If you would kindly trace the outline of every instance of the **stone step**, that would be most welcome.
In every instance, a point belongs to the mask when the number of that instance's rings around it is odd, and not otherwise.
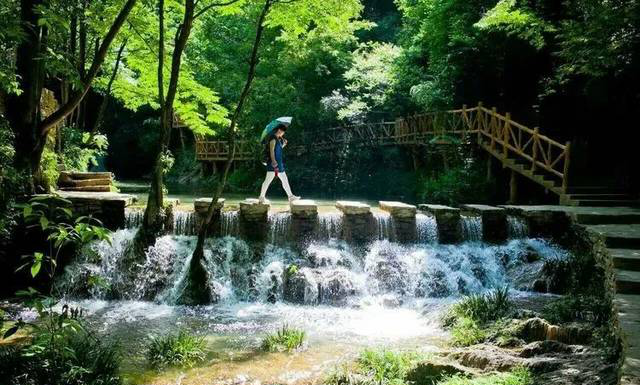
[[[566,194],[570,199],[581,200],[627,200],[635,198],[625,193],[569,193],[571,194]]]
[[[318,212],[318,207],[315,201],[310,199],[298,199],[290,202],[290,210],[292,215],[300,217],[309,217],[316,216]]]
[[[634,295],[630,294],[616,294],[614,301],[618,311],[619,324],[622,329],[625,345],[625,359],[622,370],[623,376],[621,383],[626,385],[639,384],[639,364],[640,350],[639,348],[640,336],[639,332],[640,328],[639,316],[640,310],[639,294]]]
[[[356,201],[336,201],[335,207],[345,215],[365,215],[370,213],[371,209],[369,205]]]
[[[254,198],[248,198],[243,201],[239,202],[240,211],[240,215],[245,219],[249,221],[267,221],[267,216],[270,206],[269,202],[260,203],[258,199]]]
[[[62,187],[74,187],[97,186],[109,186],[111,183],[111,179],[105,179],[82,179],[74,180],[76,179],[67,180],[59,179],[58,184]]]
[[[417,210],[416,206],[396,201],[379,201],[379,205],[380,209],[389,212],[393,217],[402,218],[414,218]]]
[[[112,179],[112,172],[81,172],[63,171],[59,173],[61,178],[82,179]]]
[[[639,271],[633,271],[616,269],[616,292],[620,294],[634,294],[639,295],[640,289],[640,275]]]
[[[623,200],[601,199],[597,200],[596,198],[591,200],[576,200],[577,205],[583,207],[639,207],[639,200]]]
[[[615,268],[624,270],[639,271],[640,267],[640,251],[632,249],[608,249],[613,258]]]
[[[110,192],[111,190],[111,186],[109,185],[100,185],[98,186],[79,186],[75,187],[65,186],[60,186],[58,190],[67,191],[91,192]]]
[[[639,224],[605,224],[601,225],[588,225],[587,228],[604,236],[607,247],[612,248],[639,249],[639,232],[640,228]]]
[[[619,224],[639,224],[639,213],[616,213],[600,212],[595,210],[594,212],[585,212],[575,213],[574,215],[578,223],[586,225],[596,225]]]
[[[480,215],[482,219],[482,232],[484,241],[492,243],[501,243],[507,241],[507,210],[501,207],[477,204],[467,204],[461,206],[462,211],[472,213],[476,215]]]
[[[194,200],[194,210],[197,212],[207,212],[208,208],[212,201],[212,197],[201,197],[203,198],[198,198]],[[225,200],[224,198],[219,198],[218,200],[218,204],[216,205],[216,209],[220,209],[224,206]]]
[[[604,186],[569,186],[567,190],[568,194],[604,194],[621,193],[625,193],[624,189],[619,188],[615,188]]]

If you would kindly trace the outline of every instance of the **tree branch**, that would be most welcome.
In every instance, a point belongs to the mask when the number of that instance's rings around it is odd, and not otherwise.
[[[205,7],[194,14],[194,19],[196,19],[197,18],[211,9],[215,7],[220,7],[230,5],[240,1],[241,0],[228,0],[230,1],[219,3],[212,3],[206,6]]]
[[[49,130],[55,126],[74,110],[84,97],[90,88],[92,83],[105,59],[110,46],[136,3],[137,0],[128,0],[114,21],[102,42],[98,51],[96,57],[83,80],[83,85],[82,89],[73,95],[69,101],[48,117],[41,122],[38,127],[41,136],[46,136]]]

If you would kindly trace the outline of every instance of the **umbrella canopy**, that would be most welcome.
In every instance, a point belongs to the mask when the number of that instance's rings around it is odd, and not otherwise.
[[[275,119],[268,124],[262,132],[260,140],[263,141],[268,135],[272,133],[275,128],[281,124],[288,126],[291,124],[292,118],[293,117],[280,117],[276,119]]]

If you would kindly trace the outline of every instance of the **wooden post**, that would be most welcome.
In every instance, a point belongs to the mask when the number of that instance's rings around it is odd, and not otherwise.
[[[567,192],[568,182],[568,177],[570,160],[570,156],[571,142],[567,141],[565,146],[565,150],[564,169],[563,174],[562,189],[564,193]]]
[[[483,115],[483,109],[482,111],[483,103],[479,100],[476,110],[477,108],[477,116],[476,114],[477,125],[476,130],[477,128],[477,142],[480,146],[482,138],[481,131],[482,129],[481,118]]]
[[[533,153],[532,158],[532,164],[531,169],[532,173],[534,173],[536,169],[536,165],[538,153],[538,146],[539,128],[534,126],[534,130],[532,142]]]
[[[516,171],[512,170],[511,169],[510,184],[510,188],[509,203],[512,204],[516,204],[517,202],[518,197],[517,180],[517,175]]]
[[[464,140],[467,129],[467,121],[468,123],[467,114],[467,106],[464,104],[462,108],[462,118],[463,126],[461,132],[461,137],[462,141]]]
[[[490,131],[491,141],[490,148],[493,152],[495,148],[496,136],[495,138],[496,126],[496,107],[492,107],[492,115],[490,119]]]
[[[506,117],[504,126],[503,127],[503,159],[506,160],[508,155],[508,146],[510,135],[510,114],[508,111],[505,116]]]
[[[492,177],[492,159],[493,155],[489,153],[487,154],[488,156],[486,166],[486,181],[489,182],[491,181]]]

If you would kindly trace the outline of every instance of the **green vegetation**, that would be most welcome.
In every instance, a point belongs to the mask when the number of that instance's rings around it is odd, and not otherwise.
[[[266,336],[261,343],[261,349],[268,352],[289,352],[299,348],[303,345],[305,337],[305,332],[301,330],[284,325],[282,328],[273,333]]]
[[[362,351],[358,359],[357,363],[360,373],[372,378],[377,384],[402,384],[409,370],[413,368],[421,357],[420,355],[410,352],[396,352],[388,350],[367,350]]]
[[[467,346],[479,343],[484,341],[491,336],[497,336],[495,338],[506,337],[502,327],[497,328],[495,324],[500,322],[504,318],[508,316],[513,309],[513,305],[509,299],[508,287],[500,289],[496,289],[488,293],[467,296],[451,306],[443,318],[443,322],[444,326],[449,327],[452,337],[452,343],[457,346]]]
[[[169,366],[191,366],[205,359],[205,342],[203,338],[195,336],[181,329],[177,334],[167,334],[150,338],[146,353],[147,359],[151,366],[158,368]]]
[[[55,302],[52,298],[41,296],[36,290],[30,290],[17,293],[31,306],[38,311],[39,318],[36,323],[28,324],[18,321],[4,333],[3,338],[7,338],[21,328],[29,328],[30,341],[26,344],[17,344],[0,347],[0,378],[16,385],[47,384],[82,385],[91,384],[118,385],[122,383],[119,374],[121,356],[117,346],[105,343],[91,332],[80,317],[80,311],[64,305],[60,314],[52,310]]]
[[[437,385],[529,385],[533,384],[533,377],[529,370],[522,368],[515,368],[508,372],[496,374],[479,376],[480,377],[470,378],[457,375],[451,377],[437,383]]]
[[[610,319],[612,311],[610,302],[595,296],[588,296],[579,294],[577,295],[568,295],[558,299],[546,305],[543,311],[544,318],[552,323],[557,324],[578,321],[590,322],[598,326],[604,325]]]
[[[418,190],[417,194],[421,201],[450,205],[457,205],[464,202],[493,203],[496,196],[496,181],[492,179],[488,180],[486,176],[486,172],[478,162],[472,163],[465,163],[461,162],[461,164],[435,173],[435,175],[422,178],[418,185]]]

